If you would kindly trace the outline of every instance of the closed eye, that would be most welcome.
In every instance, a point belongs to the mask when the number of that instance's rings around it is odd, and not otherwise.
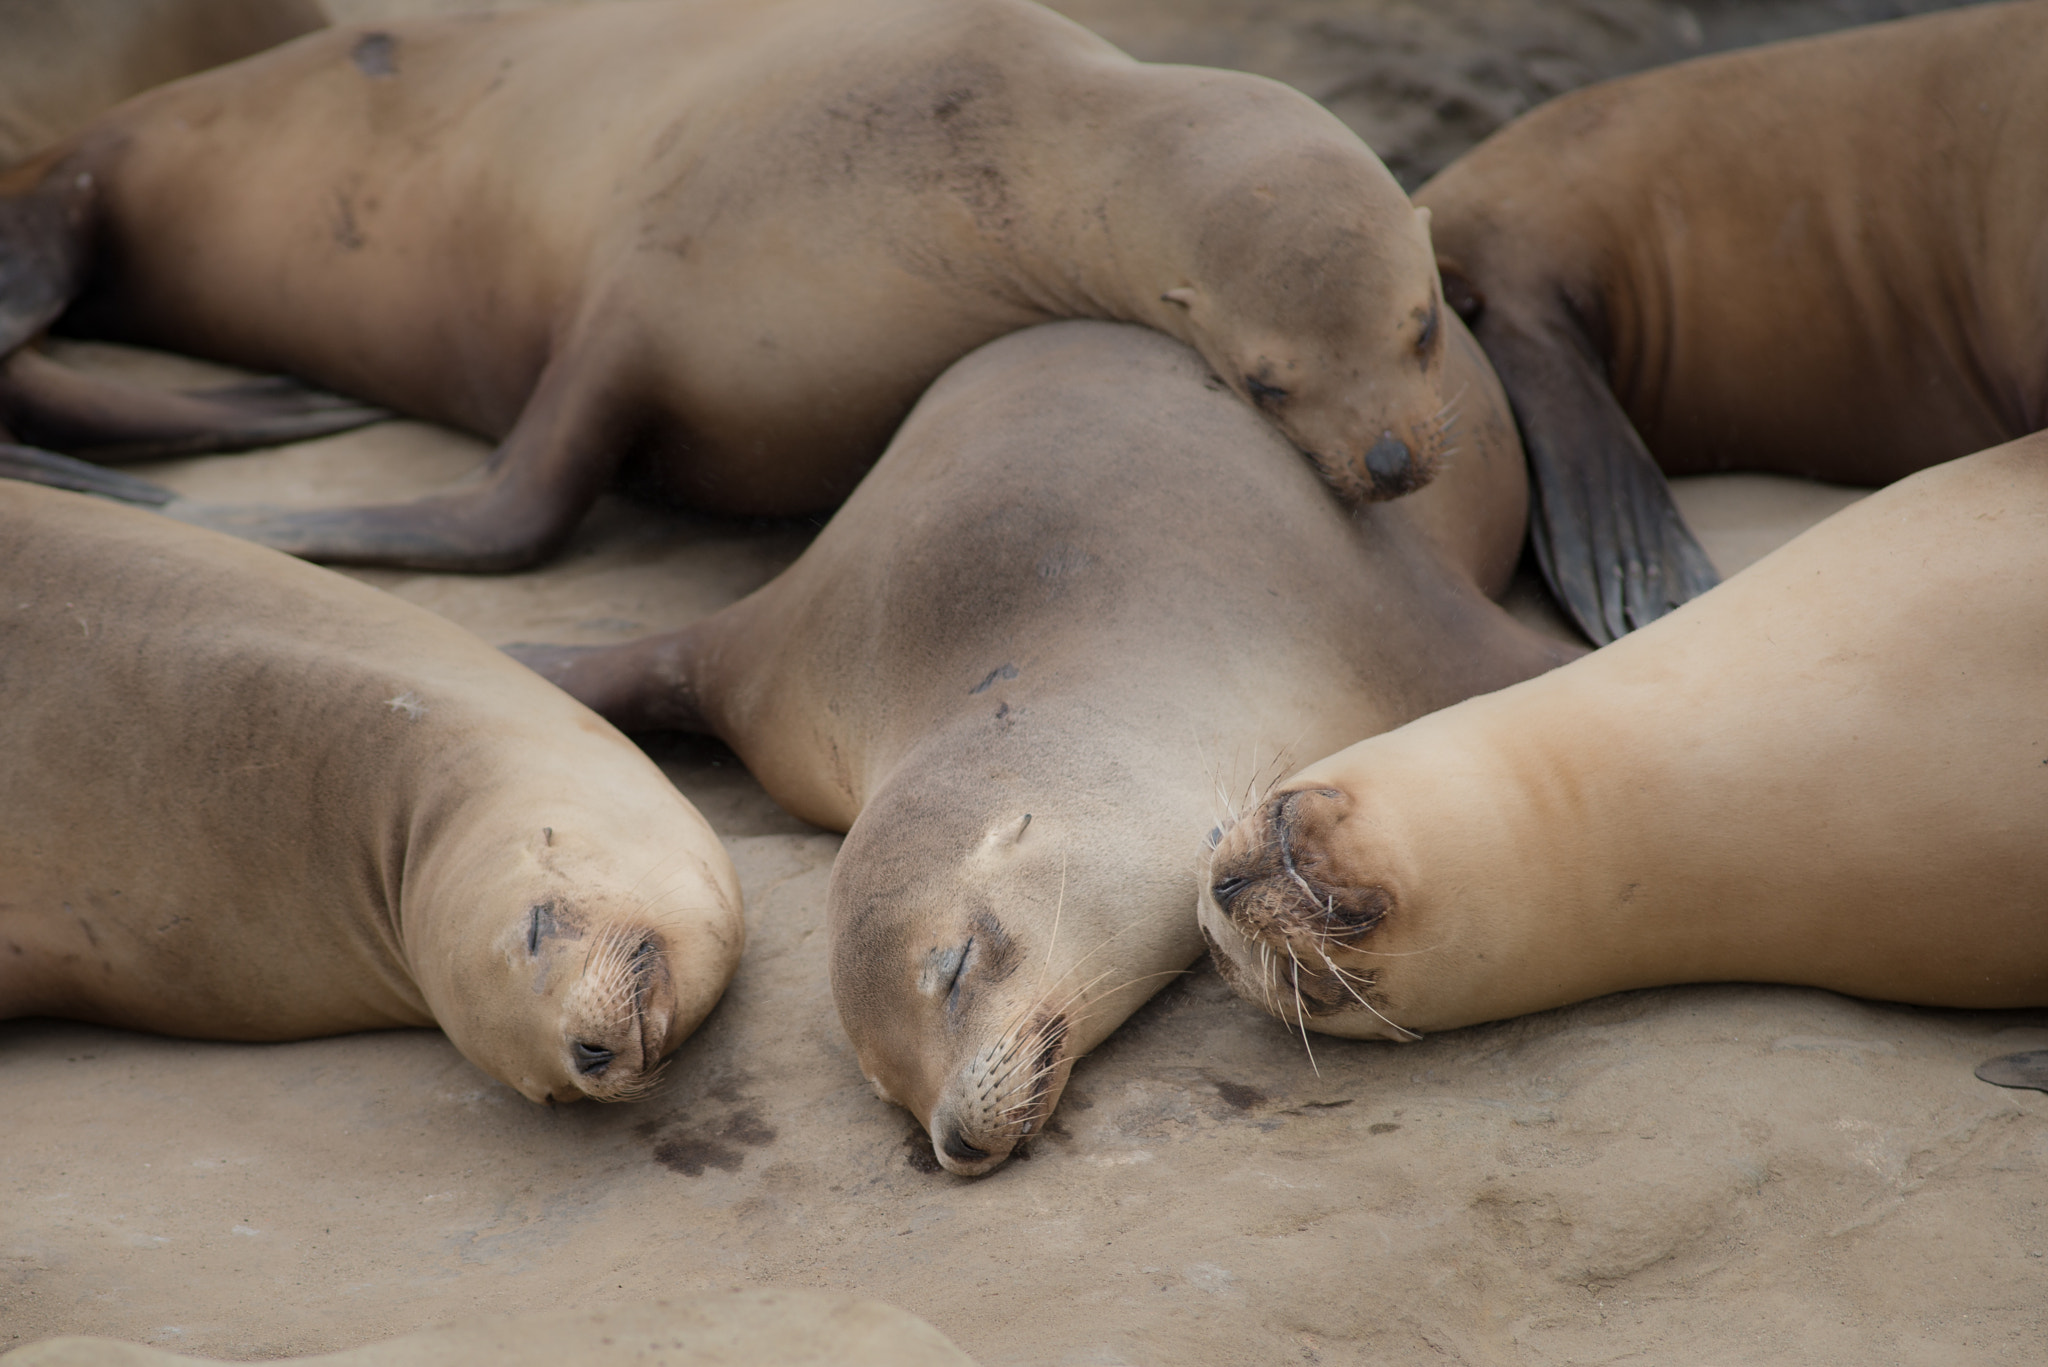
[[[972,959],[976,941],[971,936],[966,943],[958,952],[951,978],[947,984],[947,1005],[949,1010],[956,1008],[962,980],[965,977]]]
[[[1441,303],[1433,299],[1414,347],[1418,354],[1427,357],[1440,337]]]
[[[1276,407],[1290,397],[1289,391],[1283,388],[1265,383],[1253,376],[1247,375],[1245,379],[1247,390],[1255,404],[1263,408]]]

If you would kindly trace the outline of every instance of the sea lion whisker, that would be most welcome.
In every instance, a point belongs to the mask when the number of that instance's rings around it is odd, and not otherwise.
[[[1347,975],[1329,957],[1325,951],[1321,956],[1345,990],[1365,1008],[1384,1023],[1411,1042],[1421,1040],[1421,1035],[1393,1022],[1374,1006],[1365,996],[1352,987]]]
[[[1296,1020],[1313,1072],[1319,1077],[1320,1071],[1313,1054],[1306,1027],[1307,1016],[1300,988],[1300,961],[1294,954],[1291,946],[1287,946],[1289,957],[1293,962],[1292,978],[1296,1009]]]
[[[1063,913],[1068,867],[1066,849],[1063,845],[1061,852],[1061,878],[1056,898],[1055,917],[1048,939],[1047,954],[1041,965],[1037,984],[1034,988],[1034,994],[1044,987],[1044,975],[1049,968],[1056,945]]]

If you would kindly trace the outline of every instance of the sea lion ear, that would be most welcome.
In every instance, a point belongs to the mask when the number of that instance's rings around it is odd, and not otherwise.
[[[1477,321],[1485,309],[1485,296],[1469,279],[1460,265],[1450,258],[1438,256],[1437,263],[1445,300],[1462,321],[1469,325]]]
[[[1432,216],[1430,208],[1426,206],[1415,206],[1414,211],[1418,223],[1426,236],[1431,231]]]
[[[1160,296],[1162,301],[1176,304],[1186,308],[1191,308],[1195,302],[1197,297],[1195,290],[1190,287],[1178,287],[1167,291]]]

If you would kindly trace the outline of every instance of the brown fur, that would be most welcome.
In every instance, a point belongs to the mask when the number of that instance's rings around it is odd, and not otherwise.
[[[546,554],[614,474],[701,509],[750,514],[813,513],[844,498],[920,393],[950,363],[986,340],[1050,318],[1101,317],[1143,322],[1190,342],[1243,398],[1257,403],[1350,498],[1393,497],[1428,479],[1429,421],[1447,404],[1441,307],[1426,228],[1378,160],[1329,113],[1285,86],[1240,73],[1139,64],[1048,10],[1017,0],[647,0],[636,3],[333,31],[131,102],[0,183],[0,281],[6,277],[6,214],[46,225],[16,256],[44,263],[20,286],[12,347],[37,325],[54,276],[88,281],[65,326],[292,374],[339,392],[504,440],[484,482],[402,507],[299,512],[172,505],[170,513],[315,558],[453,568],[507,568]]]
[[[1553,584],[1595,641],[1610,640],[1714,582],[1657,472],[1770,471],[1874,485],[2048,426],[2048,88],[2048,2],[1981,6],[1692,62],[1583,90],[1544,106],[1488,140],[1420,190],[1447,272],[1479,298],[1473,330],[1497,367],[1518,416],[1536,480],[1536,545]]]

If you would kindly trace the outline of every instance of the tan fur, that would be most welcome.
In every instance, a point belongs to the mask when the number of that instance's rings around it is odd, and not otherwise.
[[[2037,435],[1918,474],[1836,515],[1678,612],[1568,667],[1357,744],[1299,772],[1215,850],[1199,919],[1243,993],[1290,1021],[1338,1035],[1396,1037],[1534,1011],[1613,991],[1675,982],[1730,980],[1801,983],[1874,998],[1965,1008],[2048,1004],[2048,654],[2048,435]]]
[[[1050,318],[1097,317],[1143,322],[1194,344],[1241,397],[1256,400],[1350,498],[1391,497],[1426,479],[1430,419],[1447,403],[1438,287],[1425,223],[1375,157],[1328,112],[1283,85],[1240,73],[1140,64],[1050,11],[1017,0],[646,0],[636,3],[337,30],[129,103],[12,179],[17,193],[39,178],[96,225],[93,285],[71,326],[292,374],[409,413],[509,439],[474,515],[491,523],[497,564],[529,558],[566,527],[627,450],[653,488],[708,510],[784,514],[829,508],[849,491],[919,394],[952,361],[989,339]],[[420,543],[350,551],[327,514],[256,522],[191,510],[191,517],[319,558],[441,563]],[[1405,473],[1374,475],[1366,453],[1386,440],[1411,453]]]
[[[221,536],[75,495],[0,482],[0,803],[0,1018],[47,1014],[202,1038],[264,1040],[437,1023],[476,1064],[535,1100],[632,1095],[711,1007],[734,971],[743,935],[736,875],[709,827],[648,759],[598,718],[445,620],[330,572]],[[586,1076],[571,1054],[579,1042],[611,1051],[611,1063]]]

